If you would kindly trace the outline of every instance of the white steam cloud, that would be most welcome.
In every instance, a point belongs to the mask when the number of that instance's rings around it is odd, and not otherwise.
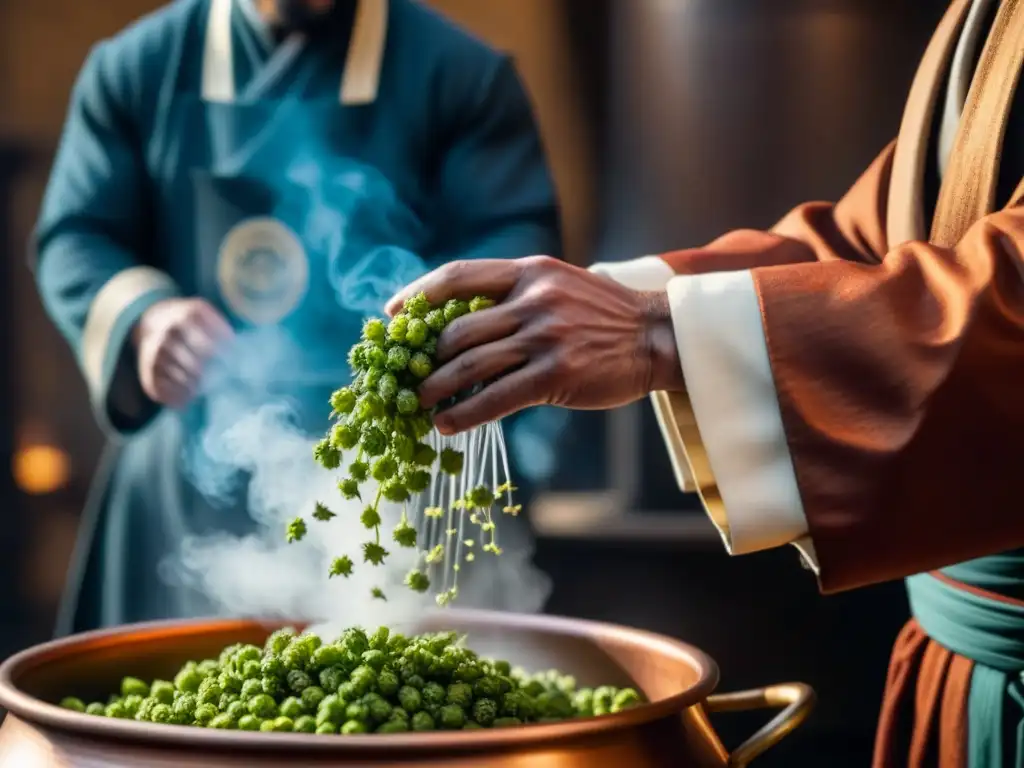
[[[339,475],[321,468],[313,459],[312,446],[327,428],[326,393],[320,434],[309,434],[295,405],[279,393],[282,376],[308,369],[302,348],[281,329],[259,328],[240,333],[205,382],[203,431],[187,440],[183,464],[187,478],[214,509],[212,531],[195,529],[181,541],[178,552],[161,563],[161,575],[168,583],[205,598],[210,606],[193,610],[221,615],[303,619],[352,624],[401,623],[434,606],[432,597],[414,593],[402,584],[417,555],[390,542],[390,532],[400,515],[398,507],[382,505],[382,542],[392,554],[380,568],[362,562],[361,546],[370,533],[359,522],[362,503],[343,499],[335,486]],[[305,191],[305,220],[296,224],[305,246],[325,257],[328,281],[344,311],[376,314],[390,295],[427,269],[420,258],[405,248],[389,245],[395,232],[405,232],[417,241],[422,227],[384,176],[370,167],[323,152],[297,157],[286,173],[292,183]],[[461,568],[457,606],[528,612],[541,610],[549,591],[549,580],[531,564],[532,544],[525,521],[497,515],[500,556],[481,555]],[[327,578],[331,560],[346,554],[357,564],[350,578]],[[301,514],[310,529],[302,542],[285,543],[285,524]],[[309,517],[317,500],[327,504],[337,517],[325,523]],[[237,503],[242,502],[252,526],[238,526]],[[342,361],[352,340],[340,335],[338,356]],[[387,603],[371,598],[374,585],[386,592]],[[409,508],[414,526],[422,510]],[[223,526],[215,512],[223,507]],[[325,382],[333,388],[345,381]]]
[[[164,581],[205,598],[208,606],[196,610],[221,616],[249,616],[317,621],[340,625],[404,624],[435,605],[432,596],[413,593],[402,582],[415,563],[416,553],[391,542],[390,531],[401,515],[398,506],[382,504],[382,542],[391,554],[381,567],[362,562],[361,545],[373,535],[358,522],[363,503],[343,500],[336,486],[340,473],[327,471],[314,462],[312,448],[319,435],[305,433],[296,407],[284,396],[273,394],[282,371],[300,370],[301,350],[279,329],[261,328],[241,333],[205,383],[204,430],[186,445],[184,468],[188,479],[214,508],[224,507],[225,525],[220,531],[193,531],[181,541],[178,552],[160,565]],[[527,612],[541,610],[551,587],[548,578],[531,564],[533,546],[525,521],[497,514],[500,556],[478,553],[474,562],[462,564],[456,606]],[[349,555],[357,565],[349,578],[328,578],[329,563],[339,555]],[[301,514],[307,520],[308,532],[302,542],[286,543],[286,523]],[[228,533],[239,501],[253,524],[247,534]],[[326,523],[309,517],[317,500],[326,503],[337,516]],[[387,602],[371,597],[375,585],[385,591]],[[423,510],[410,507],[409,514],[414,526]],[[326,430],[328,406],[324,401],[322,430]]]

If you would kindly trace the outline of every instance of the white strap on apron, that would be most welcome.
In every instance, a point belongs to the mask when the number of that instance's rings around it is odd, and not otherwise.
[[[348,106],[372,103],[376,99],[386,43],[388,20],[388,0],[358,0],[357,8],[339,93],[339,103]],[[211,0],[204,45],[201,90],[202,98],[207,101],[233,103],[236,99],[231,22],[233,0]]]
[[[949,78],[941,120],[938,141],[938,160],[940,181],[944,177],[974,72],[973,64],[978,44],[982,41],[983,23],[993,0],[973,0],[951,63]]]

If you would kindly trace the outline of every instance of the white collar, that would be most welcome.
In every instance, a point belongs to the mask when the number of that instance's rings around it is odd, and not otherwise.
[[[372,103],[376,100],[387,35],[389,0],[357,0],[358,4],[339,90],[339,103],[350,106]],[[231,27],[232,0],[211,0],[206,30],[203,58],[201,94],[204,100],[218,102],[233,103],[236,99],[233,59]],[[242,0],[244,5],[248,5],[250,11],[256,11],[249,0]]]

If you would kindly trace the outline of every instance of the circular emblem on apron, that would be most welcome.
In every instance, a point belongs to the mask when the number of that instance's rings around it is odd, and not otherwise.
[[[309,274],[309,262],[303,246],[297,235],[285,225],[273,218],[253,218],[236,225],[224,239],[219,253],[217,274],[220,292],[229,309],[240,318],[252,323],[263,325],[279,322],[297,308],[308,290]]]

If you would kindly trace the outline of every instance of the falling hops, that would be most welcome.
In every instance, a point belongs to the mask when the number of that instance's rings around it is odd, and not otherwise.
[[[382,541],[380,503],[401,505],[401,518],[391,533],[388,546],[417,550],[416,567],[406,575],[405,586],[417,593],[433,592],[437,603],[443,607],[457,598],[461,567],[476,560],[477,543],[484,554],[499,555],[494,509],[516,516],[521,508],[514,503],[506,445],[500,422],[491,423],[456,437],[442,437],[434,428],[431,414],[421,407],[416,393],[419,383],[436,368],[437,339],[446,326],[460,316],[492,307],[494,302],[481,296],[471,301],[451,300],[442,307],[433,307],[422,293],[411,298],[389,323],[374,318],[365,322],[362,338],[348,354],[354,379],[330,397],[333,423],[328,435],[316,444],[312,456],[325,470],[346,472],[337,482],[338,493],[346,500],[368,500],[359,519],[373,539],[362,543],[359,560],[372,566],[381,566],[391,554]],[[349,578],[355,563],[347,553],[333,560],[328,576]],[[310,530],[303,516],[289,522],[285,535],[288,542],[301,540]],[[328,502],[319,501],[310,515],[319,525],[336,517]],[[387,599],[380,587],[373,587],[373,598]],[[369,493],[363,485],[372,482],[376,487]]]
[[[459,474],[435,475],[428,490],[416,500],[416,508],[422,511],[417,518],[417,537],[421,544],[419,568],[410,573],[406,584],[423,592],[433,584],[438,605],[446,605],[457,598],[459,577],[463,564],[474,562],[476,545],[484,552],[496,556],[501,554],[494,515],[496,507],[509,514],[517,514],[520,508],[514,504],[507,452],[501,422],[494,422],[453,437],[445,437],[435,432],[429,438],[432,447],[440,453],[451,451],[465,458]]]

